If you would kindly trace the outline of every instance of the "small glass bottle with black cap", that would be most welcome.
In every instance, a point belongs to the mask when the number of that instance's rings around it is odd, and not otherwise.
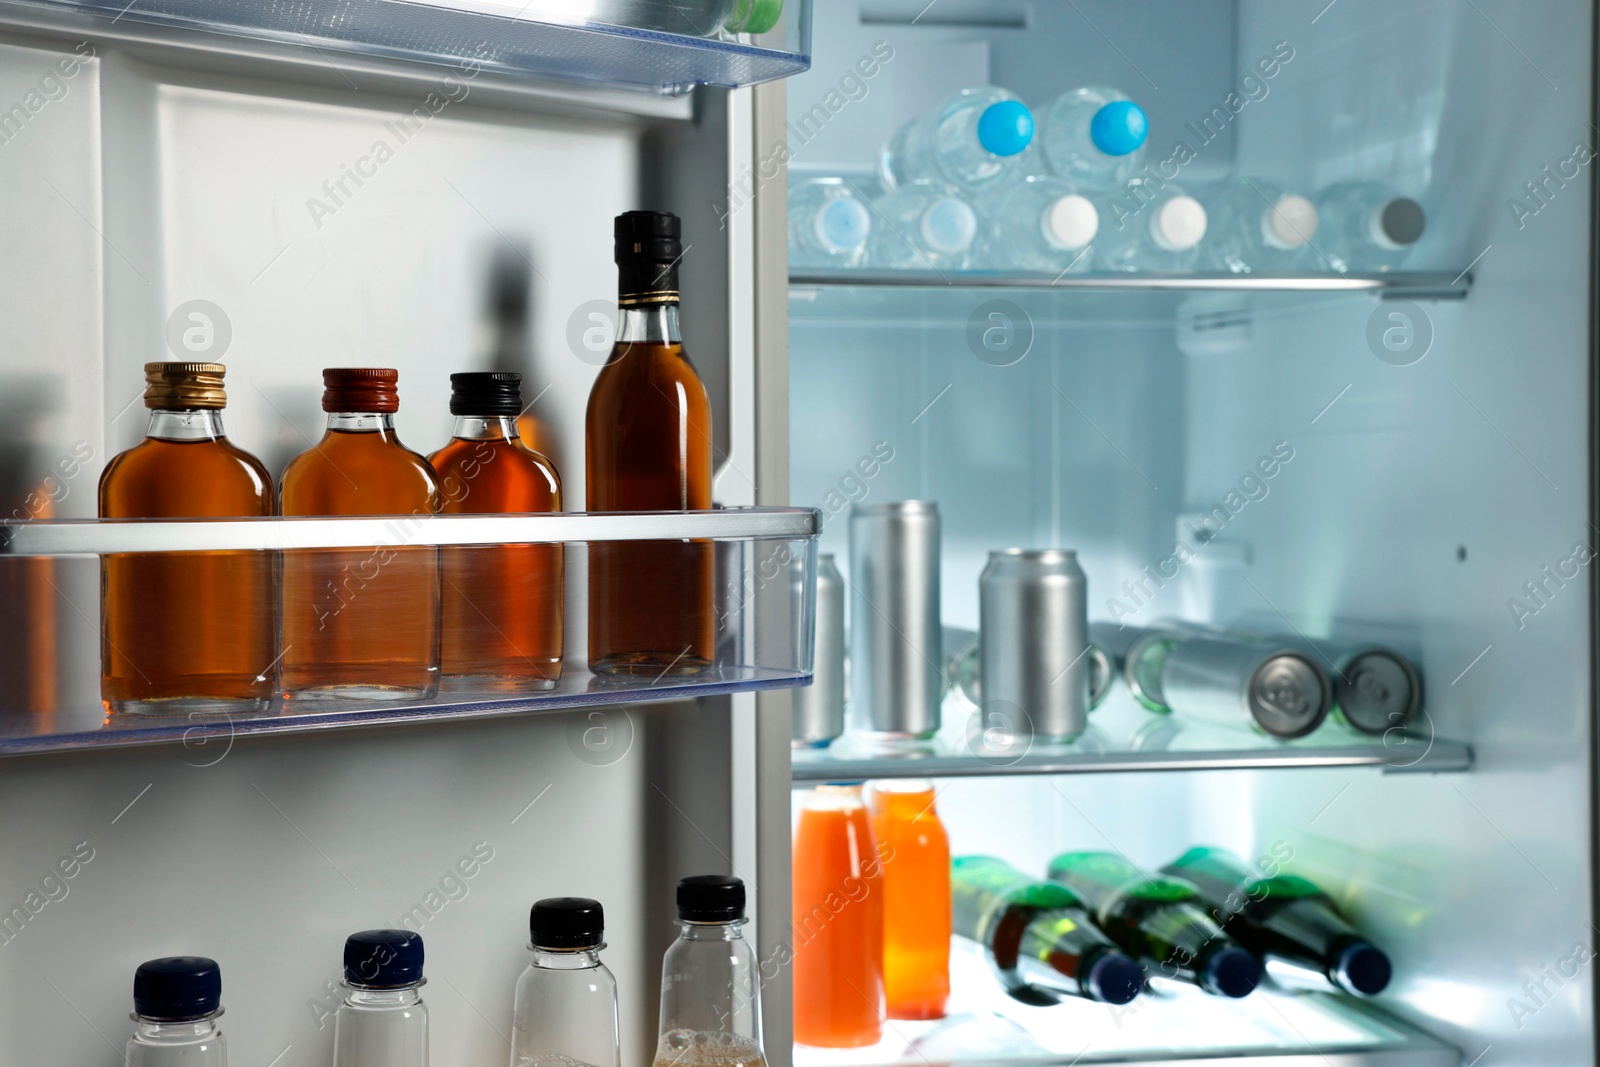
[[[424,950],[421,936],[408,930],[378,929],[354,933],[347,938],[343,955],[345,997],[335,1017],[335,1048],[332,1067],[428,1067],[428,1011],[419,994],[423,979]]]
[[[560,678],[562,649],[563,548],[560,544],[450,546],[441,549],[440,654],[440,690],[507,692],[552,689]],[[521,374],[510,372],[452,373],[450,409],[456,420],[452,440],[428,458],[439,479],[443,514],[506,514],[559,512],[562,505],[560,479],[552,462],[523,443],[517,423],[522,409]]]
[[[680,935],[664,956],[659,1038],[654,1067],[767,1067],[762,1046],[758,963],[752,946],[742,937],[746,899],[745,885],[737,876],[702,875],[683,878],[676,889]]]
[[[226,1067],[226,1043],[216,1021],[222,1013],[220,1005],[220,970],[216,962],[205,957],[185,956],[151,960],[137,967],[134,982],[134,1011],[131,1017],[137,1026],[125,1049],[126,1067]]]
[[[515,993],[510,1067],[620,1067],[620,1041],[616,981],[599,957],[603,942],[604,917],[601,903],[584,897],[543,898],[530,911],[530,947],[534,959],[518,980]]]

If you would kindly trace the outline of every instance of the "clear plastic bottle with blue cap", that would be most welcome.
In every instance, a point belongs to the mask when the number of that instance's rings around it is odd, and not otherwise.
[[[1314,241],[1319,231],[1319,213],[1311,201],[1272,181],[1242,176],[1225,184],[1211,196],[1206,206],[1209,218],[1202,258],[1211,268],[1236,273],[1307,271],[1327,268]]]
[[[953,186],[932,182],[916,182],[896,190],[875,202],[876,216],[868,244],[866,264],[875,269],[937,271],[961,270],[969,264],[978,230],[978,218],[970,202]]]
[[[222,1013],[220,1002],[220,970],[215,961],[202,957],[170,957],[148,961],[137,968],[134,981],[134,1020],[137,1026],[125,1049],[126,1067],[226,1067],[226,1043],[216,1021]]]
[[[1423,206],[1386,183],[1373,180],[1350,180],[1332,184],[1317,195],[1316,204],[1320,220],[1317,247],[1327,258],[1329,267],[1337,271],[1386,272],[1400,267],[1425,230],[1426,218]]]
[[[423,976],[424,951],[421,936],[408,930],[376,929],[350,934],[344,946],[344,980],[345,996],[335,1018],[333,1067],[429,1067],[428,1014],[419,991],[425,980]]]
[[[983,192],[976,204],[982,227],[973,264],[992,270],[1037,271],[1058,274],[1070,271],[1076,273],[1091,269],[1097,256],[1091,249],[1102,223],[1095,204],[1072,184],[1059,178],[1036,175]]]
[[[1047,172],[1070,181],[1087,191],[1118,187],[1137,174],[1142,163],[1149,122],[1143,109],[1119,90],[1103,87],[1084,87],[1062,94],[1041,110],[1036,148],[1023,163],[1030,173]]]
[[[933,113],[907,123],[883,147],[880,158],[881,179],[886,188],[902,187],[917,181],[942,181],[967,189],[979,189],[999,183],[1009,175],[1018,173],[1023,154],[1034,138],[1034,120],[1029,108],[1015,95],[997,86],[963,89]]]
[[[838,177],[825,177],[791,183],[788,197],[789,257],[791,266],[850,268],[860,265],[865,256],[873,221],[871,209],[850,183]]]
[[[601,903],[589,898],[564,897],[539,900],[530,911],[530,945],[534,957],[517,982],[514,1001],[510,1067],[620,1067],[620,1044],[616,979],[598,956],[603,947],[604,917]]]
[[[1095,258],[1098,269],[1125,272],[1151,271],[1174,272],[1192,269],[1196,265],[1209,220],[1205,206],[1174,183],[1135,178],[1106,198],[1100,230],[1095,243]]]

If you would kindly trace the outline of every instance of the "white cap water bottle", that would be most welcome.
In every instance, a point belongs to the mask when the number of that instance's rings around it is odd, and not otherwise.
[[[1182,271],[1195,266],[1209,222],[1205,207],[1175,184],[1136,177],[1106,199],[1100,231],[1095,243],[1096,265],[1101,269],[1117,271]]]
[[[1018,170],[1021,158],[1034,137],[1034,119],[1026,105],[1007,90],[992,86],[962,90],[932,114],[905,124],[884,147],[880,155],[880,174],[885,187],[891,189],[919,181],[943,181],[965,189],[979,189],[994,185]]]
[[[1026,162],[1034,173],[1042,169],[1090,190],[1107,189],[1124,183],[1138,173],[1148,132],[1148,119],[1143,109],[1119,90],[1102,87],[1084,87],[1062,94],[1041,110],[1037,150],[1044,166],[1034,157]]]
[[[1050,176],[1030,176],[1020,182],[1006,184],[982,194],[977,204],[983,228],[974,260],[978,266],[996,270],[1042,271],[1054,274],[1086,271],[1091,265],[1090,247],[1102,225],[1096,205],[1068,182]]]
[[[953,186],[932,182],[915,182],[889,194],[874,203],[882,225],[874,226],[869,239],[867,262],[872,268],[910,270],[958,270],[968,266],[978,227],[977,217],[972,207]]]
[[[789,250],[791,266],[848,268],[858,266],[864,257],[872,226],[871,210],[851,184],[836,176],[798,182],[790,187],[788,198]]]
[[[1325,267],[1314,241],[1319,229],[1318,209],[1307,199],[1267,180],[1241,177],[1226,184],[1210,198],[1207,208],[1210,218],[1203,256],[1211,267],[1235,273],[1251,273],[1261,271],[1301,271]]]

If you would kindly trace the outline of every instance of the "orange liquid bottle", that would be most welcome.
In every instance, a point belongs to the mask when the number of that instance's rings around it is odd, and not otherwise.
[[[274,562],[271,552],[120,553],[102,557],[102,701],[109,714],[257,713],[268,709],[276,684]],[[145,403],[152,411],[146,440],[112,459],[100,476],[98,513],[106,519],[259,517],[273,514],[272,480],[260,461],[227,441],[222,429],[224,367],[218,363],[146,363]]]
[[[562,646],[563,552],[561,544],[449,546],[441,549],[441,688],[445,690],[511,691],[553,688],[560,677]],[[520,374],[505,372],[452,373],[451,412],[457,417],[452,441],[428,458],[439,479],[444,514],[548,513],[561,510],[560,480],[550,460],[525,445],[519,437]]]
[[[885,855],[883,867],[884,913],[884,941],[883,964],[888,1019],[924,1020],[944,1017],[950,989],[949,956],[952,927],[951,864],[948,837],[935,809],[935,789],[926,779],[874,782],[871,794],[872,826]]]
[[[285,551],[282,584],[282,685],[285,697],[298,702],[330,698],[381,700],[426,698],[436,691],[439,659],[439,568],[437,547],[405,545],[408,517],[432,515],[439,509],[440,496],[434,471],[424,458],[401,445],[394,433],[394,412],[398,411],[397,371],[379,368],[325,369],[323,407],[329,414],[327,433],[316,445],[289,462],[282,479],[281,510],[285,516],[397,515],[388,544],[374,548]]]
[[[882,964],[884,908],[882,874],[889,862],[882,862],[859,786],[823,786],[811,793],[800,813],[793,850],[793,960],[794,1038],[797,1043],[823,1047],[844,1048],[874,1045],[880,1040],[885,1007]]]
[[[706,510],[712,506],[711,415],[706,391],[682,347],[678,324],[677,262],[682,256],[679,218],[666,213],[638,211],[621,214],[615,222],[616,259],[619,269],[619,324],[614,349],[592,386],[586,413],[586,487],[588,511]],[[713,544],[703,541],[598,542],[589,547],[589,659],[596,674],[650,678],[703,673],[713,662]]]

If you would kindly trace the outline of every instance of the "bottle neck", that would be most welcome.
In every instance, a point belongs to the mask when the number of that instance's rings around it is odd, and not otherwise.
[[[194,441],[215,440],[225,436],[220,409],[152,409],[146,437],[169,441]]]
[[[679,308],[677,304],[621,307],[616,342],[620,344],[650,343],[665,344],[681,344],[679,328]]]
[[[474,441],[495,440],[518,440],[519,436],[516,416],[466,416],[456,416],[453,437],[457,439]]]
[[[420,1002],[420,987],[424,983],[420,981],[411,985],[394,988],[370,988],[355,986],[345,983],[345,1003],[352,1006],[370,1009],[402,1009],[417,1006]]]
[[[549,949],[533,946],[533,965],[545,970],[584,970],[596,968],[601,965],[599,953],[604,944],[588,949],[565,950]]]
[[[679,920],[680,939],[688,941],[743,941],[742,929],[743,919],[725,923],[692,922]]]
[[[394,413],[358,412],[329,412],[327,422],[327,430],[349,433],[377,433],[392,434],[394,429]]]
[[[155,1019],[135,1015],[136,1027],[136,1040],[146,1044],[188,1044],[219,1035],[217,1020],[220,1012],[197,1019],[176,1021]]]

